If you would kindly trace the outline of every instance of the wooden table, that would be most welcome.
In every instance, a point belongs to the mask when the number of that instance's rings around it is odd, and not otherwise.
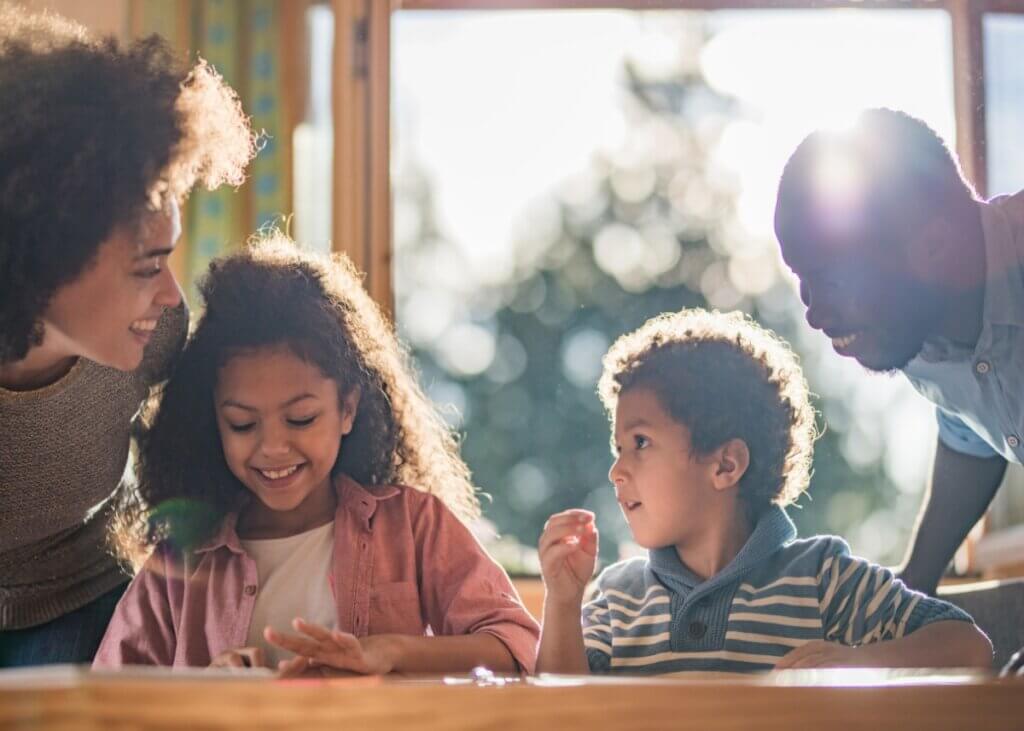
[[[880,671],[792,671],[756,676],[615,679],[550,676],[527,680],[511,679],[503,685],[481,685],[466,678],[361,678],[281,681],[268,677],[242,677],[161,670],[115,674],[91,674],[83,670],[64,668],[44,672],[0,671],[0,729],[14,731],[33,729],[121,730],[220,729],[418,729],[568,730],[665,729],[791,731],[808,729],[894,731],[975,731],[1024,729],[1024,680],[1000,680],[983,675]]]

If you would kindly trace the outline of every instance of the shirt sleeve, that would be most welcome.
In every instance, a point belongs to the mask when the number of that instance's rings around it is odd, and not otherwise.
[[[176,647],[176,635],[169,598],[167,577],[175,570],[168,567],[169,552],[159,547],[132,581],[116,607],[110,622],[93,661],[93,668],[117,668],[127,665],[173,666]]]
[[[940,441],[950,449],[956,452],[979,458],[988,458],[999,456],[997,452],[959,418],[940,408],[936,408],[936,415],[938,426],[938,433]]]
[[[448,510],[435,496],[426,496],[414,526],[421,569],[421,598],[429,625],[437,635],[461,635],[481,632],[492,634],[504,644],[521,669],[528,673],[534,673],[540,633],[539,625],[523,605],[509,577],[480,544],[465,525]]]
[[[952,604],[911,590],[888,569],[851,555],[845,541],[830,538],[830,544],[818,573],[818,589],[824,639],[852,646],[902,638],[933,622],[951,620],[972,622],[971,617]]]
[[[583,639],[589,667],[592,673],[606,673],[611,671],[612,643],[612,636],[610,624],[610,614],[607,597],[600,589],[597,595],[589,602],[583,606],[582,613]]]

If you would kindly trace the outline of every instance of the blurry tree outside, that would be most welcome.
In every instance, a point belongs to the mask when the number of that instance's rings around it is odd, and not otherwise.
[[[798,353],[808,354],[801,310],[771,248],[749,245],[749,236],[736,221],[737,183],[714,164],[713,153],[730,123],[748,112],[740,102],[712,89],[702,71],[699,55],[711,32],[702,15],[676,14],[674,30],[683,51],[671,69],[655,75],[628,62],[622,70],[626,91],[623,112],[629,126],[622,149],[595,157],[591,165],[535,204],[517,227],[512,263],[500,281],[482,283],[464,275],[466,263],[436,214],[433,179],[411,153],[395,175],[395,281],[397,321],[411,347],[428,391],[463,435],[463,453],[484,493],[484,512],[503,537],[490,547],[513,573],[537,570],[533,549],[548,515],[569,507],[584,507],[597,512],[604,563],[631,551],[629,531],[620,514],[607,475],[611,463],[608,422],[595,392],[601,357],[613,340],[660,312],[695,306],[744,311],[792,342]],[[811,490],[790,513],[804,535],[823,532],[847,533],[909,497],[897,490],[887,474],[881,451],[850,459],[849,431],[873,427],[852,418],[849,397],[824,384],[831,376],[812,352],[803,362],[821,416]],[[897,561],[902,545],[893,540],[874,557]]]

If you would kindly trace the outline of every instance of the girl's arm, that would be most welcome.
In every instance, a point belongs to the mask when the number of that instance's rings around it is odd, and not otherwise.
[[[486,632],[480,632],[474,634],[458,636],[425,637],[395,634],[371,636],[362,641],[364,652],[379,653],[388,658],[392,671],[408,673],[457,672],[465,670],[467,662],[472,666],[484,666],[491,670],[506,673],[517,672],[516,662],[504,643],[495,636]]]
[[[463,672],[476,666],[484,666],[491,670],[505,673],[516,672],[516,661],[503,642],[494,635],[484,632],[460,636],[437,636],[433,637],[395,634],[373,635],[361,638],[336,630],[332,630],[297,619],[292,624],[298,634],[279,633],[269,628],[265,631],[265,638],[273,644],[295,653],[297,658],[282,663],[279,668],[284,676],[301,674],[318,665],[361,674]]]
[[[93,661],[93,668],[116,668],[127,665],[148,665],[173,666],[176,650],[176,635],[170,603],[169,584],[180,571],[180,567],[174,564],[169,552],[159,546],[130,584],[116,608]]]
[[[413,530],[420,576],[420,599],[424,615],[435,636],[431,638],[410,638],[427,642],[444,639],[446,647],[438,646],[439,660],[445,660],[450,651],[452,661],[463,648],[466,652],[460,667],[445,666],[445,670],[468,670],[480,664],[481,653],[486,654],[490,669],[533,673],[540,627],[523,605],[507,574],[486,551],[463,523],[435,496],[409,492],[410,502],[413,509]],[[401,646],[411,653],[410,659],[417,664],[427,657],[402,639]],[[494,639],[505,645],[505,654],[492,654]]]

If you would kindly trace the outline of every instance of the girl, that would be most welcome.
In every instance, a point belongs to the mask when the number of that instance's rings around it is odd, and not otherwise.
[[[96,667],[126,664],[268,666],[292,675],[316,667],[365,673],[460,671],[482,664],[500,671],[532,670],[539,631],[502,569],[489,558],[460,520],[478,515],[478,502],[453,438],[415,382],[402,350],[347,259],[327,263],[300,252],[278,233],[212,265],[200,288],[207,309],[170,382],[140,457],[141,504],[123,515],[122,528],[139,527],[142,546],[156,549],[119,604],[96,658]]]
[[[156,35],[124,45],[112,38],[92,39],[81,27],[53,15],[37,13],[15,3],[0,3],[0,288],[0,667],[91,661],[116,604],[129,579],[105,545],[115,493],[125,471],[133,420],[152,385],[162,380],[184,341],[188,316],[167,261],[181,229],[177,207],[197,181],[212,189],[225,182],[239,184],[254,149],[253,136],[236,95],[207,64],[184,65]]]

